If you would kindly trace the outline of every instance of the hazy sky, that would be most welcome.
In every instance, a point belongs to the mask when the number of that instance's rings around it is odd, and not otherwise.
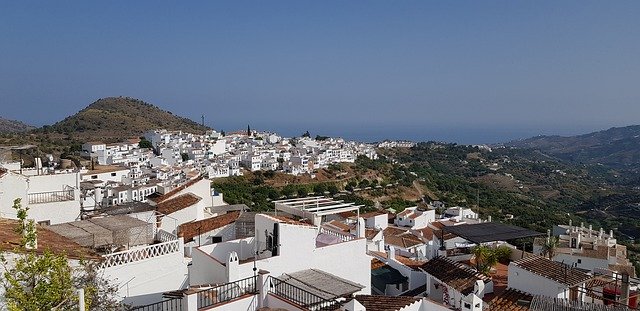
[[[119,95],[136,97],[197,121],[205,113],[207,124],[225,130],[251,128],[275,130],[291,135],[305,132],[371,140],[404,137],[417,140],[439,139],[467,143],[492,142],[540,134],[571,134],[640,123],[640,1],[289,1],[231,1],[190,2],[163,1],[40,1],[0,1],[0,115],[38,125],[51,124],[79,110],[99,98]]]

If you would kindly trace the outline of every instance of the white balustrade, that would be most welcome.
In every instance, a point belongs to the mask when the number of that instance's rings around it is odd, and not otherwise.
[[[100,265],[100,268],[103,269],[127,264],[129,263],[141,261],[164,255],[180,252],[181,250],[180,240],[174,240],[152,245],[147,246],[114,253],[105,255],[103,255],[103,260]]]

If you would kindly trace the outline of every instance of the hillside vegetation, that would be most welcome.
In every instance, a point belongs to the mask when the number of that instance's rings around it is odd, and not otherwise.
[[[177,116],[168,111],[163,110],[153,105],[137,99],[126,97],[109,97],[100,99],[73,115],[50,126],[45,126],[37,130],[37,133],[45,134],[49,133],[69,136],[71,140],[80,141],[100,140],[107,142],[120,141],[127,138],[138,137],[146,131],[161,128],[171,130],[180,130],[193,133],[203,133],[208,128],[186,118]]]
[[[581,135],[568,137],[556,136],[540,136],[527,139],[509,142],[505,146],[516,147],[522,149],[534,149],[557,158],[575,163],[601,164],[616,169],[628,169],[637,170],[640,165],[640,125],[612,128],[607,130]]]
[[[30,130],[35,129],[35,127],[16,120],[5,119],[5,118],[0,117],[0,133],[16,133],[25,132]]]

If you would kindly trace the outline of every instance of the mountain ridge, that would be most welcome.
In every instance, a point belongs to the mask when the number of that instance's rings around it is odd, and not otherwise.
[[[557,158],[575,163],[596,164],[606,165],[613,168],[624,168],[640,166],[640,125],[631,125],[623,127],[613,127],[608,129],[580,135],[570,136],[561,136],[557,135],[545,136],[538,136],[520,140],[510,141],[503,146],[525,149],[534,149]]]
[[[27,124],[21,121],[9,119],[1,117],[0,118],[0,133],[15,133],[26,132],[30,130],[37,128],[35,127]]]
[[[129,138],[141,136],[145,131],[161,128],[169,130],[180,130],[195,133],[204,133],[209,128],[184,117],[179,116],[136,98],[122,97],[109,97],[98,99],[75,114],[53,124],[44,126],[35,131],[39,132],[63,134],[74,140],[79,141],[99,140],[107,142],[114,142]]]

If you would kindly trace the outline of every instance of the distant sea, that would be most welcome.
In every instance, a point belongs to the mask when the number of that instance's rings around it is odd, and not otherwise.
[[[255,130],[265,130],[275,132],[286,137],[291,137],[300,136],[308,130],[313,138],[317,135],[335,137],[340,137],[350,140],[354,140],[364,142],[378,142],[386,139],[391,140],[408,140],[416,142],[433,141],[452,143],[473,145],[478,144],[494,144],[505,143],[513,140],[524,139],[541,135],[564,135],[569,136],[587,133],[591,130],[575,131],[577,130],[560,130],[510,129],[466,128],[431,128],[417,127],[413,128],[379,127],[374,126],[366,128],[338,127],[311,127],[307,128],[299,127],[293,127],[276,126],[272,127],[256,127]]]

